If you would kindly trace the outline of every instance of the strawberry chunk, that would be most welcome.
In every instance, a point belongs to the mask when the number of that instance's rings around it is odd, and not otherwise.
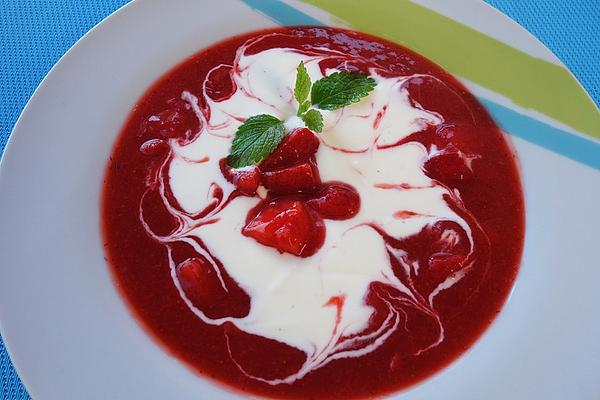
[[[444,279],[453,273],[461,269],[464,265],[466,259],[466,255],[455,255],[447,253],[438,253],[440,254],[435,254],[429,258],[429,267],[428,272],[439,281]]]
[[[212,70],[207,76],[205,88],[206,90],[206,95],[216,102],[221,102],[231,97],[237,89],[237,86],[232,77],[232,66],[221,65],[220,66]]]
[[[146,155],[158,155],[167,153],[169,150],[169,146],[167,142],[161,139],[150,139],[142,144],[140,147],[141,152]]]
[[[203,256],[197,256],[188,259],[180,263],[176,268],[175,272],[181,288],[190,302],[197,308],[212,318],[219,318],[227,316],[246,316],[249,309],[249,296],[230,279],[226,274],[222,273],[223,283],[212,265]]]
[[[424,165],[425,172],[432,178],[443,182],[452,184],[472,177],[473,173],[468,164],[472,163],[477,158],[458,152],[452,152],[454,153],[441,154],[431,158]]]
[[[256,166],[252,166],[235,169],[230,167],[227,163],[227,158],[220,159],[220,168],[223,175],[227,180],[229,182],[236,186],[239,191],[246,195],[251,196],[255,194],[257,189],[260,184],[260,172]]]
[[[266,188],[278,194],[285,194],[301,192],[312,192],[319,186],[320,180],[317,168],[309,162],[303,163],[272,171],[262,172],[261,179]]]
[[[143,129],[145,133],[151,136],[167,139],[173,138],[184,139],[192,132],[197,130],[199,126],[198,120],[192,110],[181,99],[173,99],[168,102],[169,107],[158,113],[151,115],[144,123]]]
[[[240,169],[234,170],[233,175],[232,183],[243,193],[247,195],[251,195],[255,194],[258,187],[260,183],[260,173],[256,167],[249,167],[242,170]]]
[[[287,253],[302,257],[312,256],[322,246],[325,236],[325,224],[318,214],[304,204],[301,200],[290,198],[280,198],[258,206],[258,212],[253,216],[242,230],[243,234],[254,239],[263,245],[275,248],[281,253]]]
[[[203,258],[193,258],[185,261],[178,265],[176,269],[176,274],[182,289],[190,301],[198,308],[202,308],[205,303],[209,303],[209,299],[222,296],[219,292],[223,290],[211,265]]]
[[[360,198],[358,193],[352,186],[342,183],[331,183],[326,186],[317,192],[315,196],[306,203],[324,218],[335,220],[342,220],[354,217],[358,212],[360,208]]]
[[[426,110],[436,112],[442,115],[446,122],[460,122],[473,123],[473,114],[467,101],[468,97],[463,88],[450,84],[429,76],[416,76],[408,79],[402,86],[408,90],[411,101],[417,104]]]
[[[260,168],[263,171],[269,171],[290,166],[299,162],[305,162],[317,152],[320,143],[318,138],[309,130],[305,128],[301,128],[293,131],[287,135],[273,153],[261,163]]]

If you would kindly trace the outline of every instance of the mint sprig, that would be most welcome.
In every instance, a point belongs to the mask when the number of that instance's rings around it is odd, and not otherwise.
[[[311,103],[319,109],[328,110],[336,110],[360,101],[364,97],[368,95],[376,86],[376,81],[372,78],[363,74],[352,72],[343,71],[336,72],[315,82],[311,91]]]
[[[297,116],[301,118],[307,128],[318,133],[322,132],[323,126],[323,115],[316,109],[329,110],[336,110],[357,102],[370,93],[376,87],[376,82],[373,78],[360,73],[343,71],[334,73],[318,80],[313,84],[303,62],[298,65],[294,90],[294,96],[298,104]],[[282,120],[267,114],[261,114],[249,118],[240,126],[236,132],[228,158],[228,163],[233,169],[258,164],[265,159],[275,150],[282,140],[285,134],[285,128]]]
[[[323,117],[321,113],[315,109],[311,109],[304,113],[301,117],[307,128],[315,132],[322,132],[323,126]]]
[[[272,153],[282,140],[285,134],[285,129],[282,121],[277,118],[267,114],[262,114],[248,118],[240,127],[236,132],[228,159],[228,164],[234,168],[239,168],[258,164]]]
[[[297,116],[300,116],[306,112],[311,105],[308,99],[311,89],[311,81],[305,66],[301,61],[297,68],[297,72],[294,93],[295,98],[299,105]]]
[[[334,73],[318,80],[313,85],[304,64],[302,61],[297,68],[297,73],[294,91],[295,100],[299,103],[297,114],[304,122],[307,127],[316,132],[321,133],[323,126],[323,118],[321,113],[314,108],[310,109],[311,105],[324,110],[336,110],[357,102],[370,93],[376,85],[376,81],[370,77],[361,73],[344,71]],[[310,94],[310,101],[308,98]]]

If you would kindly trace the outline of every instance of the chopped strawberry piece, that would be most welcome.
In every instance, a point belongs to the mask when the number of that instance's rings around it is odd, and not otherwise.
[[[282,253],[288,253],[302,257],[307,257],[313,255],[322,246],[325,235],[325,226],[320,216],[298,199],[288,198],[280,198],[259,206],[259,211],[246,225],[242,230],[243,235],[251,237],[263,245],[275,248]]]
[[[187,137],[189,132],[198,129],[199,123],[195,115],[186,103],[179,99],[174,99],[168,102],[169,108],[148,117],[144,124],[144,133],[156,137],[161,137],[166,139],[173,138],[177,138],[182,139]]]
[[[479,153],[483,150],[482,146],[482,142],[472,140],[471,138],[477,136],[477,127],[472,124],[459,124],[455,123],[451,124],[445,123],[436,127],[436,136],[438,140],[433,139],[440,150],[448,146],[450,146],[463,152],[470,153]]]
[[[454,273],[465,267],[471,250],[471,242],[466,232],[460,225],[453,221],[438,221],[433,224],[427,225],[417,234],[404,238],[392,245],[396,248],[402,250],[402,257],[406,265],[416,265],[420,268],[418,274],[412,279],[416,289],[423,293],[431,293],[437,286]],[[404,269],[398,266],[393,272],[401,279],[406,273]]]
[[[213,304],[218,303],[222,306],[226,303],[229,303],[227,291],[222,286],[216,272],[207,260],[202,257],[195,257],[187,260],[178,265],[176,269],[176,274],[181,287],[189,301],[197,308],[205,312],[211,310]]]
[[[203,258],[193,258],[185,261],[177,266],[176,273],[181,287],[190,301],[195,304],[201,303],[214,295],[214,291],[212,283],[216,275],[209,263]]]
[[[180,242],[172,244],[172,259],[176,266],[175,271],[177,281],[186,298],[198,309],[210,318],[235,317],[243,317],[249,314],[250,308],[250,297],[227,272],[218,259],[214,258],[210,261],[207,257],[201,255],[190,245]]]
[[[452,183],[464,180],[473,176],[473,174],[467,163],[472,162],[467,155],[461,155],[461,153],[455,152],[456,153],[441,154],[431,158],[425,163],[424,168],[427,175],[434,179],[445,182]]]
[[[273,153],[261,163],[260,168],[263,171],[268,171],[290,166],[299,162],[305,162],[316,153],[320,143],[318,138],[309,130],[305,128],[301,128],[293,131],[287,135]]]
[[[169,151],[169,147],[168,143],[161,139],[150,139],[142,144],[140,147],[141,152],[146,155],[157,155],[166,153]]]
[[[351,218],[357,214],[360,208],[360,199],[359,195],[354,188],[349,185],[342,183],[331,183],[326,186],[317,192],[315,196],[306,203],[320,214],[323,218],[335,220],[342,220]]]
[[[258,187],[260,183],[260,174],[257,167],[250,167],[249,169],[239,170],[235,170],[233,177],[233,183],[239,190],[245,194],[250,195],[255,194]]]
[[[221,65],[214,69],[207,75],[205,87],[206,95],[214,101],[219,102],[223,101],[231,97],[235,93],[237,86],[232,77],[232,67],[227,65]]]
[[[473,123],[473,114],[470,109],[470,105],[466,103],[465,99],[468,99],[468,95],[463,88],[442,81],[434,77],[420,75],[408,79],[403,85],[408,91],[411,101],[417,104],[426,110],[440,113],[446,122],[460,122]]]
[[[446,253],[441,253],[433,255],[429,259],[429,272],[433,275],[439,280],[443,280],[451,274],[461,269],[464,265],[466,259],[466,255],[457,255]]]
[[[309,192],[313,191],[319,186],[320,182],[317,168],[308,162],[272,171],[262,172],[261,179],[266,188],[278,194],[284,194],[302,192]]]
[[[255,194],[257,189],[260,184],[260,172],[256,166],[252,166],[235,169],[230,167],[227,163],[227,158],[220,159],[220,165],[221,171],[225,178],[231,183],[241,192],[246,195],[251,196]]]

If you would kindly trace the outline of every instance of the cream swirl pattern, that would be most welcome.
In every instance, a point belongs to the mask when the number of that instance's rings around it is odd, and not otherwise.
[[[218,65],[207,75],[202,88],[203,100],[185,89],[180,97],[199,120],[199,132],[190,132],[186,140],[172,139],[168,141],[169,155],[149,182],[149,192],[157,187],[165,208],[177,222],[177,228],[168,234],[155,232],[145,216],[143,198],[140,204],[139,216],[147,232],[166,247],[173,283],[188,308],[206,324],[217,325],[231,323],[244,332],[280,342],[304,352],[307,358],[298,370],[285,376],[265,377],[248,372],[230,348],[230,357],[247,376],[270,384],[291,383],[337,359],[363,356],[376,350],[397,330],[407,329],[408,309],[418,312],[437,326],[437,336],[417,352],[426,352],[445,340],[443,323],[436,310],[436,296],[452,287],[469,273],[475,261],[475,247],[488,245],[474,239],[473,231],[485,236],[477,221],[462,204],[461,193],[428,176],[424,167],[427,161],[453,148],[430,148],[410,139],[410,135],[429,126],[443,124],[443,116],[424,108],[410,96],[406,83],[423,75],[392,76],[369,61],[369,73],[377,82],[376,90],[360,102],[336,111],[323,111],[325,124],[316,156],[322,180],[343,182],[354,187],[361,197],[361,209],[355,217],[344,221],[325,220],[327,234],[322,248],[311,257],[301,258],[261,245],[241,233],[248,212],[265,197],[265,188],[259,188],[257,197],[235,196],[235,188],[221,173],[218,161],[227,155],[236,129],[249,116],[266,112],[282,119],[289,131],[299,126],[293,92],[296,65],[303,60],[313,81],[339,69],[351,69],[363,62],[360,55],[343,54],[331,49],[318,47],[305,50],[283,48],[253,49],[277,32],[251,39],[238,49],[233,65]],[[232,279],[251,298],[248,315],[211,317],[190,298],[177,272],[189,260],[177,261],[173,255],[173,244],[185,242],[202,258],[208,261],[224,292],[231,290],[225,275]],[[430,239],[432,253],[426,262],[402,247],[402,243],[419,235]],[[212,93],[211,81],[215,79],[231,79],[230,93]],[[438,275],[433,286],[419,284],[419,276],[431,270]],[[458,153],[469,169],[477,156]],[[377,315],[372,299],[384,303],[385,315]]]

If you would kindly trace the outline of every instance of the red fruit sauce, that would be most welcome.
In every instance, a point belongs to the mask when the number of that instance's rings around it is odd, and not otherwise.
[[[107,167],[101,204],[104,245],[116,284],[139,321],[166,349],[203,376],[232,389],[273,398],[323,399],[367,398],[403,389],[434,374],[461,355],[479,338],[501,309],[517,274],[524,238],[524,207],[520,180],[514,156],[503,135],[484,108],[459,82],[435,64],[396,44],[364,34],[332,28],[292,27],[247,34],[226,40],[200,52],[175,67],[148,90],[133,109],[116,142]],[[293,373],[303,362],[306,354],[282,343],[243,332],[230,322],[219,325],[206,324],[189,310],[172,281],[164,246],[152,238],[141,224],[139,212],[142,203],[144,217],[156,234],[167,235],[179,225],[160,200],[159,189],[152,189],[160,166],[169,159],[169,138],[185,143],[192,141],[199,130],[199,121],[180,98],[185,89],[198,98],[201,107],[206,101],[200,87],[211,70],[206,95],[216,101],[228,98],[236,89],[226,66],[232,64],[237,49],[248,39],[269,32],[281,33],[261,42],[256,51],[279,46],[310,52],[312,48],[326,48],[343,54],[326,60],[319,67],[366,71],[375,64],[390,76],[417,75],[404,83],[415,106],[442,115],[444,123],[424,129],[390,146],[419,141],[427,148],[447,149],[427,161],[423,169],[429,177],[459,192],[467,214],[448,197],[445,201],[466,221],[478,227],[472,234],[478,253],[471,272],[453,288],[440,294],[435,306],[445,330],[445,341],[427,351],[419,352],[436,334],[437,327],[414,310],[408,309],[406,330],[398,329],[378,349],[359,358],[339,358],[290,384],[272,385],[250,377],[239,369],[239,365],[252,374],[269,378]],[[321,142],[307,128],[289,132],[277,150],[258,166],[235,171],[227,166],[226,160],[201,160],[197,162],[220,162],[222,175],[238,189],[231,196],[256,196],[260,184],[267,189],[267,196],[248,214],[242,233],[262,245],[300,257],[308,257],[319,251],[326,237],[325,220],[352,219],[360,210],[361,198],[354,188],[342,182],[321,182],[315,156]],[[223,265],[217,265],[223,276],[218,277],[206,258],[184,243],[172,245],[173,258],[178,264],[176,274],[187,297],[210,318],[246,316],[252,300],[227,273]],[[430,293],[467,254],[465,230],[452,221],[440,221],[430,225],[414,236],[397,240],[375,226],[391,251],[400,250],[429,268],[414,279],[415,289]],[[381,283],[373,283],[364,301],[376,310],[388,307],[381,301],[391,290]],[[332,297],[327,306],[342,310],[344,296]],[[392,260],[393,273],[403,280],[404,269]],[[393,215],[399,219],[415,218],[416,214],[406,210]],[[441,240],[449,230],[459,238],[454,241]],[[211,195],[226,202],[222,191],[217,187]],[[167,187],[165,194],[177,208],[177,203]],[[210,254],[210,250],[199,240],[197,245]],[[230,352],[236,353],[236,362],[231,361]]]

